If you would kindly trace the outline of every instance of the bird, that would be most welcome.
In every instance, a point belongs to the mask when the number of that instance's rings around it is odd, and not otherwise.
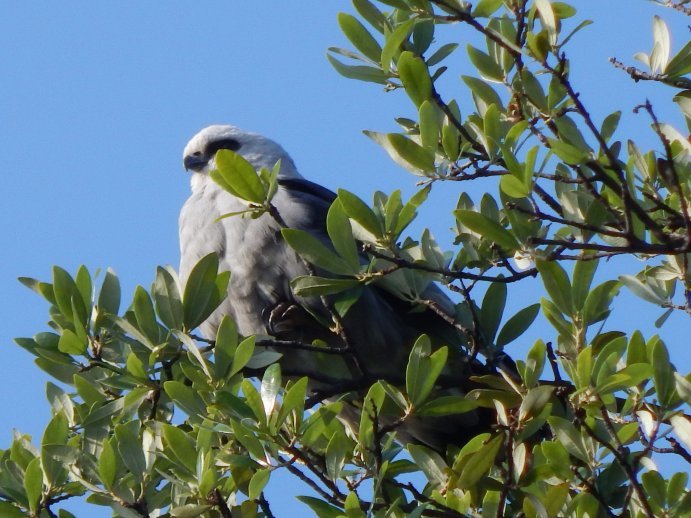
[[[197,262],[211,252],[219,256],[219,269],[231,271],[227,297],[199,329],[206,339],[213,339],[223,317],[231,316],[240,334],[309,344],[318,341],[338,350],[350,348],[352,355],[327,355],[304,349],[277,350],[283,354],[280,363],[283,373],[309,376],[312,390],[336,390],[360,379],[384,379],[399,386],[405,383],[405,369],[413,343],[422,333],[434,337],[436,345],[446,341],[452,351],[446,371],[462,387],[467,386],[472,373],[486,373],[487,369],[462,351],[463,336],[447,320],[426,308],[417,307],[376,283],[363,286],[357,300],[344,315],[338,332],[324,322],[331,314],[325,297],[300,297],[292,291],[291,280],[320,271],[305,261],[282,237],[282,227],[304,230],[330,247],[325,221],[328,209],[336,198],[335,192],[302,177],[290,155],[278,144],[265,136],[230,125],[211,125],[195,134],[183,149],[183,166],[190,173],[191,195],[183,205],[179,219],[180,254],[180,278],[183,283]],[[218,219],[225,214],[247,211],[247,202],[232,195],[213,180],[209,174],[216,168],[216,155],[221,150],[229,150],[240,155],[256,169],[271,169],[280,162],[276,193],[271,202],[280,216],[279,220],[266,213],[254,218],[240,215]],[[424,444],[441,451],[449,442],[462,443],[490,426],[493,418],[480,408],[457,416],[460,421],[455,424],[446,419],[410,419],[397,432],[398,441]],[[453,319],[456,306],[433,282],[423,292]],[[360,414],[351,408],[349,419],[354,422]]]

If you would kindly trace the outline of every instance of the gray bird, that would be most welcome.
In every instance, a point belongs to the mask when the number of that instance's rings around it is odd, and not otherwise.
[[[332,347],[352,347],[355,355],[328,355],[302,350],[276,350],[284,354],[280,361],[284,373],[290,375],[307,375],[316,382],[310,386],[322,389],[351,381],[384,379],[401,385],[404,381],[406,365],[412,345],[419,335],[426,332],[440,344],[443,339],[452,349],[446,376],[456,378],[458,388],[468,387],[467,378],[481,366],[475,362],[469,362],[459,346],[463,339],[455,328],[430,311],[415,307],[384,288],[371,284],[364,287],[360,296],[343,318],[343,334],[335,333],[323,324],[330,314],[320,297],[297,297],[291,289],[290,281],[315,271],[281,238],[281,223],[267,213],[256,219],[240,216],[218,219],[221,215],[245,210],[248,204],[224,190],[210,178],[209,174],[215,167],[215,156],[220,149],[229,149],[242,156],[257,169],[272,169],[280,159],[278,189],[272,201],[286,227],[308,231],[326,245],[330,243],[325,226],[326,212],[337,195],[327,189],[305,179],[299,174],[293,161],[280,145],[263,136],[226,125],[213,125],[202,130],[191,139],[184,149],[183,160],[185,169],[191,172],[191,195],[182,208],[179,221],[181,255],[180,276],[183,283],[199,259],[212,252],[218,253],[221,270],[230,270],[231,276],[227,298],[199,329],[206,338],[213,338],[223,316],[230,314],[242,336],[258,335],[307,343],[320,340]],[[442,450],[447,442],[461,443],[489,426],[482,409],[460,415],[460,423],[437,420],[411,420],[398,433],[399,440],[420,442]],[[451,316],[455,313],[454,305],[435,285],[430,284],[423,293]]]

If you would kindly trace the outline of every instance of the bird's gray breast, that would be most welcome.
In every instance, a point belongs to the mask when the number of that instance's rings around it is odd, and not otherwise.
[[[184,283],[193,267],[200,258],[212,252],[218,253],[220,269],[231,271],[231,278],[227,299],[201,327],[202,333],[208,337],[213,337],[222,317],[227,314],[233,317],[242,335],[268,334],[262,316],[279,302],[290,300],[292,296],[289,284],[291,279],[307,273],[305,266],[281,238],[279,224],[267,214],[255,219],[238,215],[216,220],[221,215],[248,209],[244,203],[214,185],[209,184],[203,189],[198,189],[184,204],[179,220],[181,253],[180,276]],[[280,206],[285,194],[278,192],[275,201]]]

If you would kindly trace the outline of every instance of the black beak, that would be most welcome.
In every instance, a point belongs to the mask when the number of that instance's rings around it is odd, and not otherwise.
[[[202,156],[196,155],[189,155],[184,158],[183,163],[185,170],[189,171],[191,170],[197,172],[201,171],[207,164],[209,160],[205,160]]]

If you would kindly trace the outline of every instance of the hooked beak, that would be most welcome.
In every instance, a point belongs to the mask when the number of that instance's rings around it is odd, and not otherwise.
[[[207,165],[208,161],[204,159],[201,155],[189,155],[184,157],[183,162],[184,167],[186,171],[190,171],[199,172]]]

